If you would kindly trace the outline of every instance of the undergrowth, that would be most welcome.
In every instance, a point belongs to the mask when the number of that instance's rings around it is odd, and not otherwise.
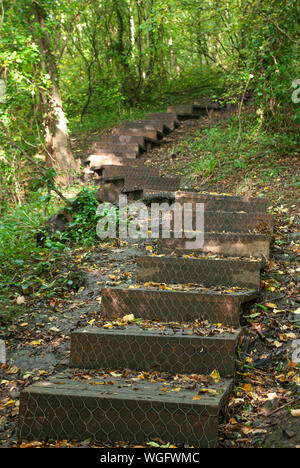
[[[98,204],[96,197],[96,187],[86,187],[81,191],[72,205],[65,208],[69,213],[69,221],[65,232],[57,232],[53,235],[48,232],[47,223],[49,216],[57,212],[59,207],[57,200],[48,201],[47,213],[45,213],[45,195],[40,191],[30,196],[29,201],[20,207],[16,207],[3,217],[0,223],[0,301],[7,304],[12,300],[24,295],[35,297],[49,297],[67,292],[78,288],[80,281],[76,278],[77,262],[73,252],[77,248],[83,247],[87,249],[97,241],[95,225],[97,218],[96,212]]]
[[[299,157],[299,137],[295,131],[280,133],[272,133],[260,128],[255,113],[243,117],[241,138],[239,138],[239,118],[235,116],[225,121],[196,133],[194,137],[184,141],[179,149],[183,159],[188,155],[189,162],[185,166],[183,170],[185,176],[194,181],[207,182],[211,181],[215,183],[232,176],[242,170],[245,180],[259,178],[262,183],[268,183],[274,178],[281,176],[286,170],[290,170],[289,160],[295,157]],[[291,184],[293,188],[300,188],[299,175],[296,168]]]

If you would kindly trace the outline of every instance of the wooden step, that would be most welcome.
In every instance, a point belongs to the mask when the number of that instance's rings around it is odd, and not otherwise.
[[[185,291],[176,290],[176,284],[168,290],[160,288],[165,288],[165,284],[159,284],[155,287],[141,287],[141,285],[137,285],[128,289],[118,287],[110,288],[104,288],[102,291],[101,316],[107,320],[116,320],[117,318],[132,314],[137,318],[141,318],[147,320],[174,321],[192,322],[196,320],[207,320],[211,323],[221,323],[225,325],[235,326],[239,326],[242,311],[246,304],[250,303],[258,297],[259,293],[255,290],[236,290],[228,292],[224,289],[219,291],[207,290],[204,288],[193,289]]]
[[[113,183],[107,182],[109,183],[103,183],[97,192],[96,197],[99,203],[110,203],[114,205],[119,205],[119,198],[122,193],[124,186],[124,180],[117,179]],[[137,200],[140,196],[141,191],[140,188],[132,188],[132,190],[126,193],[128,203],[133,202]]]
[[[95,153],[96,156],[100,156],[108,158],[117,158],[119,157],[131,159],[136,159],[139,154],[139,149],[138,151],[130,149],[130,148],[123,147],[121,149],[113,150],[109,149],[109,148],[105,149],[105,148],[101,149],[99,148]]]
[[[145,150],[141,149],[140,145],[135,143],[103,143],[99,142],[95,149],[94,153],[97,154],[102,154],[102,152],[107,153],[107,151],[119,154],[128,152],[131,153],[135,153],[137,157],[138,156]]]
[[[180,178],[168,178],[156,176],[139,174],[131,175],[120,175],[113,175],[103,176],[103,182],[115,184],[115,186],[119,188],[120,192],[125,193],[124,194],[137,191],[142,193],[145,188],[148,188],[152,190],[160,190],[165,187],[169,188],[173,190],[179,187],[180,183]]]
[[[233,233],[218,233],[204,232],[204,244],[198,247],[195,242],[195,247],[187,249],[186,246],[187,242],[194,242],[196,238],[196,236],[191,239],[183,238],[176,238],[179,233],[171,233],[171,239],[159,239],[158,244],[158,251],[162,253],[179,252],[177,253],[187,254],[193,252],[204,252],[233,257],[246,257],[261,258],[265,260],[268,260],[270,256],[270,237],[263,235],[255,234]]]
[[[222,109],[223,106],[218,101],[214,101],[210,98],[204,98],[196,100],[193,102],[193,106],[196,111],[199,110],[205,109],[206,110],[218,110]]]
[[[164,382],[135,378],[115,378],[110,375],[106,377],[79,380],[65,379],[59,376],[50,381],[36,383],[21,392],[18,437],[27,440],[76,440],[80,441],[91,439],[97,444],[110,444],[120,440],[135,443],[145,442],[159,436],[162,440],[177,444],[188,443],[200,448],[216,447],[218,442],[218,429],[220,414],[227,403],[233,384],[232,379],[222,379],[218,382],[211,378],[204,379],[200,376],[181,382],[168,379]]]
[[[150,204],[155,199],[156,201],[159,197],[162,201],[167,201],[171,204],[176,201],[182,205],[187,204],[191,204],[185,208],[188,210],[195,210],[196,205],[199,203],[204,205],[205,211],[214,212],[220,212],[255,213],[266,213],[268,208],[268,203],[265,198],[227,195],[223,195],[213,194],[205,192],[201,193],[197,192],[185,192],[181,191],[173,192],[164,191],[164,192],[154,194],[148,193],[143,194],[143,202]]]
[[[125,122],[120,125],[125,128],[134,126],[138,124],[143,125],[151,125],[155,126],[157,125],[159,129],[162,126],[164,133],[168,133],[175,130],[175,129],[179,127],[179,121],[176,119],[171,118],[169,119],[163,118],[165,119],[157,118],[146,119],[133,122]]]
[[[143,328],[138,325],[126,325],[122,327],[107,329],[99,327],[87,327],[76,331],[71,334],[71,347],[70,366],[75,368],[88,369],[127,369],[145,371],[155,370],[175,374],[193,373],[198,374],[211,374],[216,368],[222,377],[232,377],[235,371],[235,353],[241,334],[241,330],[227,327],[221,333],[219,327],[208,324],[201,326],[186,324],[178,324],[177,329],[175,324],[149,323],[149,328]],[[207,336],[200,336],[196,333],[207,333]],[[213,331],[217,329],[217,334]]]
[[[175,195],[175,201],[181,204],[187,203],[191,203],[193,208],[198,203],[204,203],[204,209],[208,211],[242,212],[253,213],[262,213],[267,211],[267,202],[265,198],[227,195],[222,195],[205,193],[183,192],[177,192]]]
[[[129,127],[121,127],[115,130],[114,129],[114,134],[117,135],[123,135],[125,131],[127,135],[128,134],[137,135],[141,135],[145,136],[151,134],[153,139],[157,140],[161,140],[163,138],[164,134],[164,129],[162,125],[158,126],[158,125],[153,126],[153,125],[141,125],[137,125]]]
[[[273,235],[273,219],[272,215],[263,212],[259,213],[249,213],[217,211],[209,211],[205,209],[204,214],[204,228],[206,233],[211,231],[218,232],[245,233],[257,233],[269,235]],[[195,230],[196,228],[196,216],[195,211],[185,209],[183,212],[185,217],[191,221],[191,228]],[[172,229],[174,225],[173,218],[172,220]],[[174,217],[174,212],[172,212],[172,218]]]
[[[130,132],[127,131],[127,129],[117,128],[112,131],[112,136],[116,137],[125,138],[123,137],[130,138],[141,137],[153,144],[159,145],[163,137],[162,133],[155,130],[138,129],[135,129],[134,133]]]
[[[108,155],[99,155],[95,154],[90,156],[85,160],[85,164],[92,170],[96,170],[100,169],[105,165],[117,165],[121,166],[124,165],[129,166],[127,165],[134,166],[143,166],[146,161],[142,158],[129,158],[118,156],[112,154]]]
[[[104,179],[109,178],[121,176],[144,176],[159,176],[159,170],[153,167],[147,166],[136,166],[138,167],[130,166],[117,166],[110,165],[106,166],[103,166],[96,171],[100,177]]]
[[[161,190],[165,187],[171,190],[177,189],[180,185],[180,178],[170,178],[154,176],[142,176],[144,175],[136,176],[129,175],[125,177],[124,184],[123,193],[129,192],[138,187],[144,189]]]
[[[109,135],[111,136],[101,137],[100,141],[95,143],[95,145],[99,145],[98,146],[103,144],[107,146],[107,145],[114,144],[135,144],[137,145],[144,150],[146,150],[146,142],[144,137],[142,136],[128,135]]]
[[[163,141],[156,138],[152,138],[146,135],[132,134],[123,134],[119,135],[112,135],[105,137],[101,137],[100,144],[104,143],[105,145],[114,144],[135,144],[139,145],[140,149],[147,151],[155,147],[160,145]],[[149,132],[152,137],[155,137],[155,132]],[[94,146],[100,145],[98,141]]]
[[[157,120],[151,121],[153,120],[149,121],[144,120],[146,121],[127,122],[123,122],[119,127],[123,132],[126,128],[126,132],[131,129],[136,130],[144,129],[149,130],[156,130],[160,132],[162,134],[166,134],[175,129],[175,126],[173,121]]]
[[[221,259],[188,258],[171,256],[166,257],[150,256],[142,256],[137,259],[137,281],[146,282],[154,282],[172,284],[182,284],[193,283],[209,287],[215,285],[229,287],[239,287],[253,289],[260,289],[260,271],[264,265],[260,261]]]
[[[107,162],[106,158],[102,157],[95,158],[95,160],[94,165],[92,165],[91,168],[93,171],[98,173],[101,172],[104,167],[125,167],[140,168],[144,168],[145,166],[145,161],[147,161],[143,158],[139,158],[133,159],[119,157],[114,159]],[[96,164],[97,161],[99,161],[99,164]],[[103,161],[103,164],[101,164],[101,161]]]
[[[146,114],[145,119],[146,120],[154,121],[158,120],[167,121],[173,121],[175,125],[175,126],[177,129],[180,125],[180,121],[179,121],[176,113],[154,113],[152,114]]]
[[[195,119],[196,119],[206,114],[206,110],[203,109],[193,105],[194,104],[190,104],[186,105],[180,105],[170,106],[167,108],[167,112],[170,113],[175,113],[177,116],[178,120]]]

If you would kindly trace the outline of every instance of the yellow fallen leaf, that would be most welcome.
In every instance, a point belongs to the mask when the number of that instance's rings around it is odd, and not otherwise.
[[[93,319],[87,322],[89,325],[93,325],[93,323],[94,323],[96,319]]]
[[[246,392],[251,392],[252,388],[252,385],[250,384],[246,384],[239,386]]]
[[[272,309],[276,309],[277,307],[277,305],[273,303],[266,303],[266,305],[265,303],[266,307]]]
[[[106,324],[102,327],[105,328],[113,328],[112,322],[111,324],[110,322]]]
[[[12,406],[16,405],[16,401],[11,399],[10,401],[9,399],[8,403],[7,401],[4,406]]]
[[[135,319],[134,314],[131,314],[124,316],[122,319],[123,322],[133,322]]]
[[[221,379],[220,375],[218,371],[218,370],[215,369],[210,375],[210,376],[216,380],[220,381]]]
[[[41,339],[39,340],[33,341],[28,344],[31,346],[35,346],[39,345],[44,341]]]
[[[243,434],[247,435],[251,430],[252,429],[246,426],[243,426],[241,430],[242,430]]]
[[[27,443],[23,442],[20,444],[20,448],[33,448],[38,447],[42,445],[42,442],[36,441],[31,441],[33,442],[29,442]]]
[[[300,377],[296,376],[293,378],[293,380],[296,384],[300,386]]]
[[[295,409],[291,410],[291,415],[294,417],[300,417],[300,409]]]

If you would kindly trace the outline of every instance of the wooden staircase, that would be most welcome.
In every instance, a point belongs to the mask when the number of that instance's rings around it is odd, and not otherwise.
[[[234,384],[235,374],[236,350],[241,336],[240,319],[244,309],[259,296],[260,273],[268,256],[273,229],[272,218],[267,212],[267,202],[263,199],[178,191],[180,180],[159,177],[157,171],[144,165],[142,155],[149,145],[158,144],[166,133],[173,130],[182,120],[199,117],[217,105],[206,100],[187,106],[171,106],[165,114],[148,114],[145,121],[121,124],[116,134],[99,142],[99,152],[90,156],[87,161],[88,171],[100,178],[99,201],[110,201],[109,188],[114,187],[116,196],[121,193],[133,195],[129,200],[139,199],[148,204],[158,201],[190,203],[190,210],[201,202],[205,210],[205,243],[196,252],[183,249],[182,239],[159,239],[157,253],[139,256],[137,260],[135,283],[128,287],[103,288],[101,312],[97,325],[74,331],[71,336],[70,370],[47,381],[34,384],[22,391],[20,401],[19,436],[24,439],[44,440],[49,438],[75,440],[91,439],[100,444],[109,444],[118,440],[139,443],[156,437],[175,444],[187,443],[202,448],[217,446],[219,423]]]

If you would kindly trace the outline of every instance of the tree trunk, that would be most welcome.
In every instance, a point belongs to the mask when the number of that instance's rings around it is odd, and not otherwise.
[[[41,6],[36,3],[34,5],[36,23],[37,21],[43,34],[37,34],[37,39],[40,49],[41,61],[41,65],[48,75],[51,83],[51,87],[47,93],[43,94],[43,101],[45,108],[43,126],[44,124],[46,147],[46,161],[49,166],[54,168],[57,172],[56,182],[68,186],[72,183],[76,170],[76,163],[71,149],[67,126],[67,121],[62,104],[62,99],[59,84],[59,75],[55,57],[52,52],[51,41],[46,26],[45,28],[46,13]]]
[[[73,181],[76,170],[76,163],[71,149],[67,126],[67,122],[62,105],[62,100],[59,86],[55,84],[55,80],[51,79],[53,85],[47,100],[48,101],[47,106],[49,114],[46,116],[44,124],[46,144],[46,161],[49,166],[57,170],[57,174],[56,181],[64,185],[70,185]]]

